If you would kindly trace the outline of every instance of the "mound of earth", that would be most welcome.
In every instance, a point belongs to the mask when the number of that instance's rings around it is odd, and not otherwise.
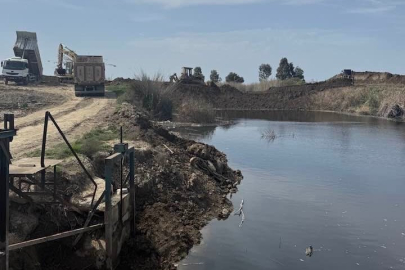
[[[60,104],[65,100],[65,96],[55,93],[46,93],[32,89],[22,87],[14,86],[7,86],[3,84],[0,84],[0,118],[2,118],[4,113],[14,113],[16,117],[24,115],[40,109],[55,104]]]
[[[227,164],[226,155],[211,146],[184,139],[175,135],[158,125],[152,123],[139,111],[125,102],[121,107],[120,111],[107,120],[111,123],[123,126],[124,134],[131,134],[136,155],[135,173],[137,184],[136,198],[137,202],[137,238],[124,247],[119,269],[175,269],[174,264],[186,256],[192,246],[199,243],[201,238],[200,229],[214,218],[226,218],[232,211],[232,204],[226,195],[235,191],[242,178],[240,171],[234,171]]]

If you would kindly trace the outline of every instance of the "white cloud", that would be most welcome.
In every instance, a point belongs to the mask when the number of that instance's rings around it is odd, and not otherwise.
[[[160,5],[167,8],[176,8],[185,6],[200,5],[236,5],[251,4],[265,2],[278,2],[282,4],[297,5],[302,5],[320,3],[326,0],[125,0],[128,2],[138,4],[151,4]]]
[[[395,10],[398,6],[403,5],[404,3],[397,0],[383,0],[385,1],[377,0],[362,0],[357,2],[360,4],[357,7],[351,8],[347,10],[348,13],[359,14],[379,14],[384,13]]]
[[[361,14],[371,14],[382,13],[396,9],[395,8],[395,6],[384,6],[386,7],[380,6],[382,7],[366,7],[351,9],[347,11],[348,13]]]
[[[165,17],[161,14],[152,13],[150,14],[139,14],[131,17],[130,20],[131,21],[133,22],[144,23],[156,21],[160,21],[165,19]]]

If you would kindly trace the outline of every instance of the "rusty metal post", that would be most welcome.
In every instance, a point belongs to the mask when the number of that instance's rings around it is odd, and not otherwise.
[[[47,136],[48,124],[49,113],[48,110],[45,114],[44,127],[43,132],[43,136],[41,152],[41,167],[45,167],[45,153]],[[45,170],[42,170],[41,173],[41,183],[40,187],[43,189],[45,186],[45,180],[46,174]]]
[[[130,228],[131,232],[131,237],[135,237],[135,222],[136,214],[135,195],[135,184],[134,173],[135,175],[134,168],[134,149],[132,148],[130,149],[129,160],[130,166],[129,171],[129,175],[130,193],[130,197],[131,217],[131,224]]]
[[[9,220],[9,165],[11,162],[11,155],[9,149],[10,149],[9,145],[13,138],[16,134],[16,129],[14,129],[14,115],[10,114],[4,114],[4,129],[0,129],[0,270],[9,270],[9,248],[8,246],[9,242],[8,238]]]
[[[104,219],[105,227],[105,231],[106,251],[107,255],[106,266],[108,270],[113,270],[113,263],[112,259],[113,255],[113,230],[112,217],[111,194],[111,187],[113,176],[112,177],[113,167],[113,159],[106,159],[105,166],[105,214]]]
[[[9,162],[5,153],[3,153],[3,150],[0,150],[0,269],[8,270],[9,265],[8,264],[9,257],[8,244],[8,237],[9,215]],[[1,139],[0,142],[1,143],[5,142],[8,139]]]

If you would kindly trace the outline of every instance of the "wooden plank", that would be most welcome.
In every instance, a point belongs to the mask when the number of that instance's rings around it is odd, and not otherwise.
[[[33,175],[42,171],[46,169],[57,165],[64,161],[63,160],[47,159],[45,159],[45,167],[41,167],[40,157],[36,157],[32,158],[26,158],[16,161],[11,165],[10,164],[10,168],[9,172],[10,176],[18,176]]]

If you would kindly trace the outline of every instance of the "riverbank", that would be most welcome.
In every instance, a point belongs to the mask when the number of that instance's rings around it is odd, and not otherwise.
[[[160,125],[153,124],[144,115],[129,104],[123,104],[117,113],[107,120],[118,126],[122,126],[127,137],[132,137],[132,143],[136,145],[136,165],[135,174],[137,185],[136,199],[137,211],[137,234],[135,239],[124,246],[119,269],[175,269],[174,264],[186,256],[192,246],[199,243],[201,239],[200,230],[213,218],[226,219],[233,210],[232,204],[226,196],[231,192],[236,192],[242,176],[240,171],[235,171],[228,167],[226,155],[211,146],[180,138],[170,133]]]
[[[180,104],[187,99],[195,99],[210,103],[215,109],[228,110],[289,110],[312,111],[329,111],[359,115],[366,115],[399,120],[404,120],[405,96],[405,84],[400,75],[390,77],[379,76],[378,80],[373,77],[359,77],[353,80],[340,78],[333,78],[324,82],[314,83],[300,85],[277,87],[272,87],[265,91],[257,92],[243,92],[230,85],[222,85],[221,87],[211,86],[178,84],[168,88],[171,92],[171,97],[176,104]]]

